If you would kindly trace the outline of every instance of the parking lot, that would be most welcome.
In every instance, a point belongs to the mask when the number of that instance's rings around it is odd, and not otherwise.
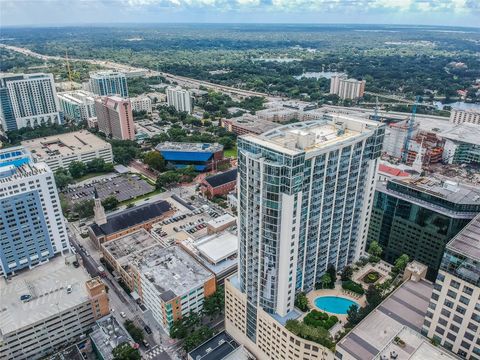
[[[94,181],[88,184],[67,189],[63,192],[68,202],[72,205],[76,203],[91,199],[94,197],[94,191],[96,190],[100,199],[104,199],[113,196],[120,202],[132,199],[151,192],[155,190],[155,186],[150,184],[138,175],[132,174],[126,174],[124,175],[119,175],[108,178],[103,178],[97,181]]]
[[[220,213],[207,206],[202,207],[191,211],[179,212],[173,216],[155,225],[152,230],[160,237],[163,242],[170,244],[190,238],[196,239],[201,237],[207,235],[207,222],[221,215]]]

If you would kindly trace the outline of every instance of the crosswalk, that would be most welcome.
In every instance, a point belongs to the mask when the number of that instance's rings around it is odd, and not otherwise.
[[[147,352],[143,357],[144,359],[149,360],[153,360],[157,358],[157,356],[164,352],[164,351],[160,346],[156,346]]]

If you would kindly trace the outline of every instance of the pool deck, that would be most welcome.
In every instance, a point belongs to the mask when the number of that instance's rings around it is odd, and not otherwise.
[[[336,284],[335,289],[325,289],[315,290],[307,294],[307,298],[308,298],[311,309],[315,309],[326,312],[325,310],[321,309],[316,306],[314,302],[317,297],[326,296],[332,296],[345,298],[354,301],[360,305],[360,307],[364,307],[366,304],[366,299],[364,295],[356,297],[354,297],[346,293],[342,288],[340,284]],[[347,315],[337,314],[327,312],[329,314],[337,316],[340,321],[344,324],[347,320]]]

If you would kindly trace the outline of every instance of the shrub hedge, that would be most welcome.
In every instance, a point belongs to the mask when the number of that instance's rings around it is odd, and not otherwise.
[[[344,281],[342,284],[342,288],[345,290],[351,291],[356,293],[360,295],[362,295],[364,294],[364,290],[361,284],[355,282],[351,280],[347,280],[349,281]]]

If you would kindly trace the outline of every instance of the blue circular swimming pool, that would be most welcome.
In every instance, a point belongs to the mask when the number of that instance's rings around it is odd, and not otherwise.
[[[322,297],[317,297],[314,301],[315,306],[324,311],[335,314],[346,314],[351,305],[355,305],[359,306],[357,302],[343,297],[329,296],[320,296]]]

